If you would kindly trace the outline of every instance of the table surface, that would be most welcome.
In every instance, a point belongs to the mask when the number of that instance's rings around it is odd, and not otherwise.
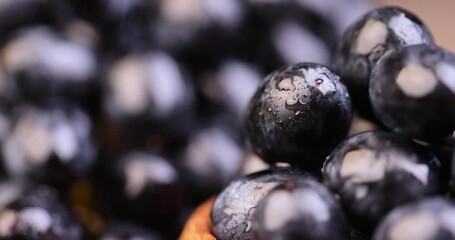
[[[455,52],[455,13],[455,0],[379,0],[379,5],[393,5],[400,6],[414,13],[429,27],[432,32],[437,44],[442,47],[448,49],[453,52]]]

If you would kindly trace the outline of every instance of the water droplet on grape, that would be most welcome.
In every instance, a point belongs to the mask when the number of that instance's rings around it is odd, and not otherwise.
[[[278,85],[278,86],[281,92],[282,91],[287,91],[287,92],[291,91],[295,91],[296,88],[295,87],[293,83],[291,78],[287,78],[282,80],[281,80],[279,84]]]

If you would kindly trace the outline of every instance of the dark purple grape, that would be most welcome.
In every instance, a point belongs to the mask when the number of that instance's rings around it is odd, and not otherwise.
[[[81,228],[74,218],[68,208],[59,198],[53,190],[43,186],[40,186],[35,190],[16,200],[4,207],[0,211],[0,223],[1,227],[0,236],[3,239],[21,239],[44,240],[57,240],[62,239],[75,240],[82,239],[82,232]]]
[[[325,66],[311,63],[301,63],[284,67],[272,73],[266,77],[252,99],[247,112],[246,133],[250,141],[252,149],[265,161],[269,163],[282,162],[287,162],[293,165],[305,168],[320,168],[325,158],[330,152],[347,134],[352,116],[349,96],[345,87],[340,81],[338,76]]]
[[[0,209],[2,209],[9,205],[11,203],[23,197],[28,190],[30,190],[30,185],[26,183],[20,179],[10,180],[12,179],[6,179],[2,177],[0,181]]]
[[[157,145],[149,148],[164,148],[176,142],[180,143],[186,139],[194,123],[194,99],[192,85],[177,62],[166,53],[159,51],[149,51],[142,53],[132,53],[115,60],[109,68],[103,85],[103,109],[109,122],[113,122],[120,134],[117,144],[121,145],[128,141],[134,142],[137,146],[144,147],[148,141],[155,141],[151,138],[156,138]],[[101,125],[107,125],[104,121]]]
[[[455,209],[455,205],[450,201],[441,197],[431,198],[399,207],[395,209],[383,219],[381,223],[376,230],[372,239],[375,240],[381,240],[392,239],[397,240],[420,239],[438,239],[451,240],[455,239],[455,228],[454,223]]]
[[[339,145],[327,159],[322,170],[324,183],[328,187],[337,195],[345,210],[347,216],[352,224],[360,229],[369,231],[373,230],[379,220],[395,207],[411,202],[436,193],[439,189],[438,176],[440,169],[440,163],[430,152],[405,137],[392,133],[375,131],[358,134],[350,137]]]
[[[248,14],[240,30],[236,49],[234,49],[236,55],[259,66],[264,72],[270,72],[284,65],[294,64],[298,62],[314,62],[322,64],[328,64],[333,54],[336,47],[336,38],[334,35],[335,30],[332,24],[326,16],[302,3],[298,1],[248,1]]]
[[[97,75],[97,65],[98,65],[93,46],[86,42],[84,34],[78,33],[76,28],[86,27],[90,29],[89,25],[81,22],[72,22],[77,25],[68,26],[68,31],[74,31],[66,37],[62,32],[58,32],[46,26],[37,26],[19,29],[2,47],[2,71],[4,72],[8,85],[16,91],[19,96],[28,101],[37,102],[42,102],[51,97],[60,97],[71,98],[75,101],[82,102],[92,92],[95,87],[95,78]]]
[[[455,128],[455,55],[435,46],[431,46],[422,44],[398,49],[387,54],[380,60],[372,72],[370,84],[370,97],[373,109],[378,117],[386,126],[394,131],[416,139],[437,143],[442,143],[454,138]]]
[[[245,240],[250,239],[251,230],[254,222],[256,209],[260,200],[264,198],[273,188],[289,180],[302,179],[307,179],[311,177],[308,174],[298,170],[289,168],[271,168],[271,169],[251,174],[233,181],[218,195],[212,209],[211,217],[213,225],[212,231],[216,238],[222,240],[232,239],[241,240]]]
[[[245,16],[245,5],[243,0],[221,0],[217,2],[213,2],[201,0],[183,1],[173,0],[157,0],[157,16],[151,27],[151,35],[154,43],[160,48],[168,52],[184,64],[194,76],[198,76],[207,69],[215,70],[218,64],[228,56],[232,56],[235,49],[234,40],[238,29],[242,23]]]
[[[173,235],[179,227],[179,218],[182,211],[185,200],[182,183],[182,179],[177,168],[166,158],[162,156],[141,151],[134,151],[105,162],[98,171],[94,181],[96,185],[95,198],[101,210],[101,212],[107,219],[132,222],[141,224],[147,227],[152,227],[169,239],[173,239]]]
[[[328,240],[344,240],[349,239],[349,226],[340,206],[327,189],[319,183],[311,180],[290,180],[276,187],[262,199],[257,208],[252,229],[252,239],[261,240],[311,239]]]
[[[57,187],[65,187],[74,180],[87,174],[95,162],[97,150],[92,138],[92,126],[87,114],[76,105],[62,99],[53,99],[38,107],[27,105],[20,105],[15,108],[9,119],[9,128],[1,139],[1,147],[2,167],[8,177],[15,178],[24,178],[41,183],[50,184]]]
[[[429,44],[433,43],[432,37],[430,32],[424,24],[412,13],[398,7],[383,7],[371,11],[367,13],[360,19],[355,22],[351,27],[347,29],[342,38],[334,63],[334,69],[340,75],[341,79],[346,85],[351,95],[354,108],[364,117],[372,120],[376,119],[371,109],[368,93],[369,80],[371,72],[377,62],[387,51],[406,46],[424,43]]]

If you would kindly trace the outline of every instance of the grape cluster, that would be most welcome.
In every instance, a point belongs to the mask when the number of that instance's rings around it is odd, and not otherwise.
[[[258,156],[271,165],[270,169],[248,175],[231,182],[216,198],[211,214],[213,227],[212,232],[216,239],[376,239],[455,239],[455,227],[451,223],[455,217],[455,205],[452,200],[453,188],[453,148],[455,141],[455,67],[454,54],[436,45],[428,28],[413,13],[398,7],[384,7],[369,11],[347,28],[340,40],[337,52],[334,56],[333,70],[322,64],[303,62],[279,68],[264,78],[247,107],[245,130],[249,146]],[[363,126],[358,126],[360,117],[368,119],[375,130],[365,131]]]

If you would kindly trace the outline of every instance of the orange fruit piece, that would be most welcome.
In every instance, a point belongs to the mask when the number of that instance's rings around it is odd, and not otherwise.
[[[196,208],[189,218],[185,225],[181,234],[178,240],[216,240],[216,238],[211,234],[211,230],[212,226],[210,214],[211,214],[212,207],[216,197],[211,197]]]

